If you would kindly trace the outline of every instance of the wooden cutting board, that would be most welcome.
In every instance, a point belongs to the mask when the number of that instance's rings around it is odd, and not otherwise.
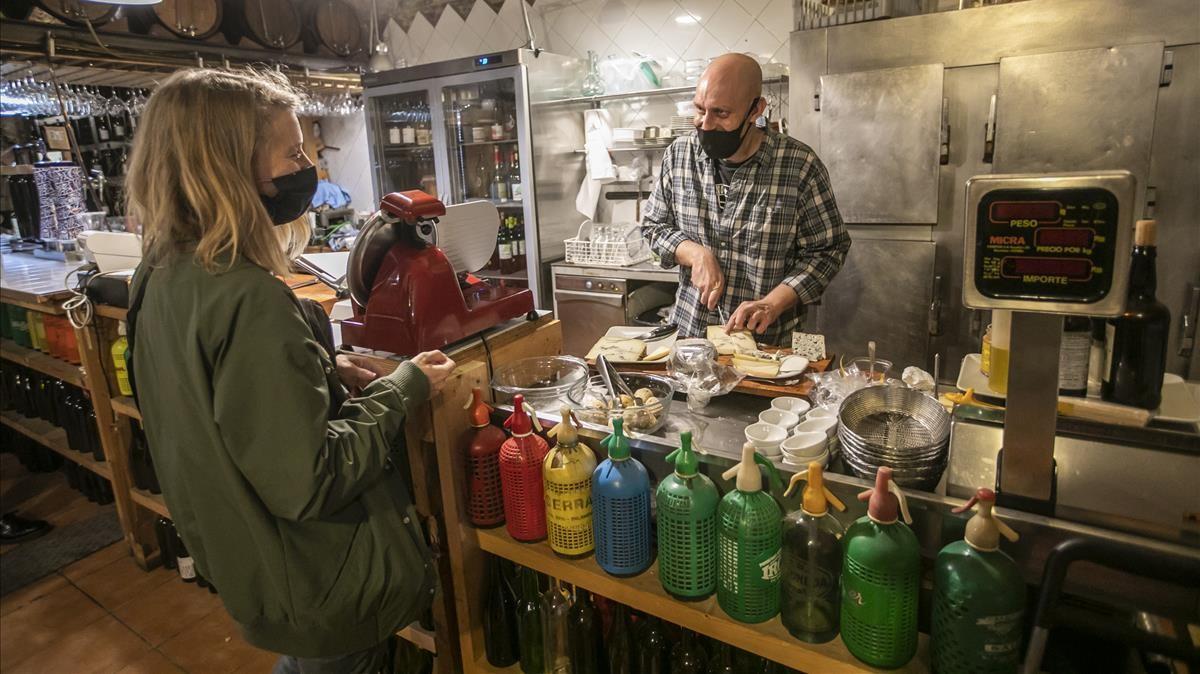
[[[794,396],[807,398],[813,387],[813,382],[803,377],[809,373],[826,371],[831,365],[834,359],[834,355],[828,355],[825,359],[810,363],[805,372],[797,376],[802,380],[793,385],[785,386],[746,377],[734,390],[746,394],[770,398],[782,396]],[[667,358],[655,364],[641,364],[613,365],[618,371],[629,372],[645,372],[663,374]],[[725,365],[732,365],[732,356],[718,356],[718,362]],[[763,351],[791,353],[791,348],[763,348]]]

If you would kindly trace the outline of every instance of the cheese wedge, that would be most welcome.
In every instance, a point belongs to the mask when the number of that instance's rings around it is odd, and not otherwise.
[[[603,355],[610,360],[635,362],[640,360],[645,352],[646,346],[644,342],[640,340],[626,338],[605,336],[598,341],[587,354],[586,359],[595,360],[599,355]]]
[[[643,357],[642,361],[657,361],[667,357],[670,353],[671,349],[668,347],[661,347],[653,352],[648,353]]]
[[[735,354],[733,358],[734,368],[747,375],[759,377],[775,377],[779,375],[781,364],[780,360],[774,358],[748,354]]]
[[[719,355],[732,355],[738,353],[745,353],[757,350],[757,345],[752,333],[747,330],[735,332],[731,335],[727,334],[723,326],[707,326],[706,337],[715,344]]]

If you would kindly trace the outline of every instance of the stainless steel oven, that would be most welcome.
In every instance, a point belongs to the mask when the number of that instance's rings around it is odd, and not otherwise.
[[[628,283],[625,279],[612,278],[572,276],[559,274],[555,276],[554,302],[556,315],[563,325],[564,353],[581,356],[585,355],[592,345],[613,326],[627,325]]]

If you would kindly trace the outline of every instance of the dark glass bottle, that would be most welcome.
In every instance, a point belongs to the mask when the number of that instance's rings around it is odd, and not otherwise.
[[[163,564],[164,568],[173,570],[177,568],[177,562],[173,543],[175,535],[173,523],[169,519],[160,516],[155,522],[155,528],[156,538],[160,552],[160,558]]]
[[[607,639],[607,657],[611,674],[631,674],[638,671],[635,666],[631,631],[628,608],[622,604],[614,604],[612,611],[611,624]]]
[[[1156,299],[1156,225],[1154,220],[1139,220],[1136,227],[1126,310],[1121,317],[1107,321],[1107,362],[1106,375],[1102,385],[1102,397],[1105,401],[1155,410],[1161,402],[1161,392],[1165,370],[1170,321],[1170,311]]]
[[[684,628],[681,640],[672,647],[670,662],[670,674],[704,674],[707,670],[704,650],[692,631]]]
[[[575,600],[569,616],[569,638],[570,656],[574,674],[607,674],[608,668],[602,635],[601,621],[592,602],[590,593],[585,589],[576,587]]]
[[[502,571],[500,558],[492,556],[488,562],[488,573],[489,583],[483,618],[483,626],[486,655],[489,664],[496,667],[507,667],[517,663],[520,655],[517,627],[517,600]]]
[[[707,674],[737,674],[738,671],[735,665],[735,649],[727,643],[720,641],[714,641],[715,646],[712,647],[713,655],[708,664],[707,670]]]
[[[542,593],[543,651],[543,661],[546,674],[573,674],[573,667],[570,659],[569,638],[569,619],[571,606],[570,597],[560,580],[551,578],[549,587]]]
[[[521,671],[525,674],[540,674],[544,673],[542,629],[542,615],[537,573],[533,569],[523,568],[520,573],[522,590],[517,607],[517,617],[520,641],[520,659]]]
[[[662,621],[655,616],[647,615],[643,620],[638,636],[636,648],[637,671],[641,674],[667,674],[670,669],[670,645]]]

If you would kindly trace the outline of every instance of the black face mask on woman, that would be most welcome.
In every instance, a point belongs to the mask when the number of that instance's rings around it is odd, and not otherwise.
[[[317,189],[318,180],[315,166],[309,166],[295,172],[277,177],[271,180],[277,191],[275,196],[259,195],[274,225],[284,225],[297,219],[306,212]]]
[[[735,130],[723,130],[719,129],[707,130],[697,128],[697,134],[700,145],[707,155],[716,160],[724,160],[736,153],[740,147],[747,131],[746,125],[758,101],[757,96],[752,102],[743,121]]]

